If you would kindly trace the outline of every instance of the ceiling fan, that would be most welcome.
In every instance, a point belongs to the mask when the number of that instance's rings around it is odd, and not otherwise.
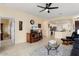
[[[52,3],[46,3],[46,6],[45,7],[38,5],[36,6],[44,9],[39,12],[48,11],[46,12],[50,13],[50,9],[58,9],[60,7],[51,7]]]

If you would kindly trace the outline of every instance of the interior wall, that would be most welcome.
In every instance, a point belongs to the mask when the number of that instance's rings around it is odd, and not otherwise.
[[[39,23],[43,25],[43,21],[44,19],[39,18],[25,13],[25,12],[19,11],[18,10],[13,10],[13,9],[11,9],[4,6],[3,5],[0,5],[0,16],[2,16],[2,17],[10,17],[11,18],[11,17],[14,18],[15,21],[15,43],[17,44],[18,43],[26,42],[26,38],[27,38],[26,33],[29,33],[30,32],[31,24],[30,24],[30,20],[33,19],[35,21],[35,24],[38,24]],[[22,31],[19,31],[19,21],[23,21],[23,30]],[[43,28],[43,27],[42,27]],[[44,29],[43,29],[44,30]]]
[[[49,28],[48,27],[49,21],[44,21],[43,24],[43,36],[47,38],[49,38]]]

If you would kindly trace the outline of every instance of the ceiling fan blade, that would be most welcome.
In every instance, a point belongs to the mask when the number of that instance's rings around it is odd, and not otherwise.
[[[48,2],[47,4],[46,2],[46,8],[50,7],[49,6]]]
[[[39,12],[41,12],[47,10],[45,9],[44,9]]]
[[[37,7],[44,8],[45,8],[45,7],[37,5]]]
[[[47,6],[50,4],[46,3],[46,7]]]
[[[46,3],[46,8],[49,8],[50,7],[52,3]]]
[[[49,3],[49,5],[50,7],[52,3]]]
[[[60,7],[49,7],[51,8],[47,8],[50,9],[58,9]]]

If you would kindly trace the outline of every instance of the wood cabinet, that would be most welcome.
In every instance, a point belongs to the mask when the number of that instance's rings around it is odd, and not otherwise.
[[[42,39],[42,30],[39,34],[39,32],[34,32],[28,33],[26,34],[27,38],[26,41],[30,43],[36,42]]]

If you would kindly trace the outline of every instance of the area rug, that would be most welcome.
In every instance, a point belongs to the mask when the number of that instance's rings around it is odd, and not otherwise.
[[[47,49],[45,48],[45,46],[41,46],[41,47],[37,48],[32,53],[30,53],[30,56],[70,56],[71,52],[73,46],[72,45],[67,45],[67,46],[66,45],[60,45],[56,52],[56,50],[50,50],[50,52],[49,55],[47,54]],[[57,52],[58,51],[58,52]]]

